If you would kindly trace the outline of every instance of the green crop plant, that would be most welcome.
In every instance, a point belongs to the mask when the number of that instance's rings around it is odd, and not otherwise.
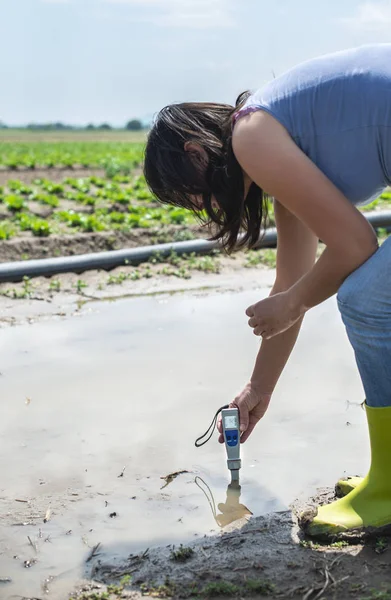
[[[49,291],[54,292],[59,292],[61,288],[61,281],[58,279],[54,279],[50,281],[49,287]]]
[[[45,220],[34,216],[27,213],[22,213],[19,217],[19,226],[22,231],[27,230],[31,231],[35,236],[40,237],[46,237],[50,235],[52,231],[49,223]]]
[[[127,216],[127,220],[126,221],[129,226],[133,228],[137,228],[140,227],[140,216],[137,214],[131,214]]]
[[[113,223],[124,223],[126,219],[126,215],[124,213],[113,211],[115,212],[110,212],[108,215],[109,221]]]
[[[32,200],[36,201],[43,204],[46,204],[52,207],[57,207],[59,204],[59,199],[54,195],[50,194],[36,193],[34,191],[34,193],[30,195],[29,199]]]
[[[42,179],[40,183],[41,187],[50,194],[62,195],[63,194],[65,189],[63,185],[59,183],[53,182],[47,179]]]
[[[141,279],[141,274],[140,270],[136,269],[130,273],[130,274],[129,278],[133,281]]]
[[[8,240],[15,235],[16,232],[14,224],[9,221],[3,220],[4,221],[0,221],[0,240]]]
[[[98,231],[102,231],[106,229],[106,226],[103,221],[102,221],[94,215],[87,216],[83,215],[80,220],[80,226],[84,231],[89,232]]]
[[[178,208],[173,210],[169,212],[169,217],[171,222],[175,224],[182,224],[186,222],[187,214],[183,209]]]
[[[137,199],[144,200],[149,199],[153,199],[153,197],[151,193],[146,189],[140,189],[136,191],[135,195]]]
[[[89,206],[95,206],[97,199],[93,196],[86,196],[84,200],[83,199],[83,204]]]
[[[104,189],[108,192],[115,193],[120,193],[121,191],[121,187],[116,183],[110,181],[108,182],[107,182]]]
[[[14,212],[17,212],[22,210],[26,206],[24,198],[20,196],[14,194],[12,195],[8,195],[4,197],[4,202],[8,209]]]
[[[22,182],[18,180],[8,180],[7,182],[7,186],[10,191],[17,192],[21,195],[28,195],[32,193],[33,189],[29,186],[27,186]]]
[[[65,197],[67,200],[71,200],[81,204],[86,204],[89,202],[89,198],[90,198],[86,193],[79,191],[69,191],[65,192]]]
[[[136,177],[133,182],[133,187],[135,190],[142,189],[146,187],[146,181],[144,176],[142,175],[140,175]]]
[[[101,188],[105,186],[106,184],[106,180],[103,178],[101,178],[96,176],[92,176],[89,178],[89,182],[96,187]]]
[[[127,175],[124,175],[118,174],[113,177],[113,182],[124,184],[127,184],[131,182],[131,178]]]
[[[51,228],[49,224],[46,220],[42,219],[35,219],[31,226],[31,230],[33,234],[34,235],[40,237],[46,237],[50,235],[51,233]]]
[[[124,193],[125,192],[119,191],[121,192],[109,192],[108,198],[114,203],[127,204],[129,203],[129,196]]]
[[[120,285],[129,277],[127,273],[121,272],[117,274],[113,274],[108,277],[107,284],[111,285],[115,284],[116,285]]]
[[[72,227],[77,227],[81,225],[81,223],[82,215],[78,214],[73,211],[60,211],[56,213],[57,218],[66,223]]]
[[[71,188],[83,193],[88,193],[90,190],[90,184],[88,180],[83,178],[76,179],[74,178],[67,178],[64,180],[64,184],[66,184],[71,187]]]
[[[84,280],[80,279],[79,278],[74,286],[79,294],[82,294],[84,289],[88,287],[86,282]]]

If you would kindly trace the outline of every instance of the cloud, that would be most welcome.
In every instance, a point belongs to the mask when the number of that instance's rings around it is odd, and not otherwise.
[[[355,14],[350,17],[340,19],[341,22],[353,28],[377,31],[388,29],[391,25],[391,1],[385,1],[381,2],[366,2],[359,5]]]
[[[235,25],[230,6],[230,0],[102,0],[107,4],[118,4],[127,5],[135,11],[134,20],[152,23],[161,26],[197,29],[218,28],[227,28]]]

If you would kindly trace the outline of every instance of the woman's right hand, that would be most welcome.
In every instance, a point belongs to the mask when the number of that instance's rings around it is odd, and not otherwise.
[[[229,408],[238,408],[240,416],[240,427],[241,435],[240,442],[243,443],[247,440],[258,422],[265,414],[270,403],[271,395],[263,394],[250,382],[245,387],[241,393],[237,395],[233,402],[230,403]],[[224,442],[221,417],[220,414],[217,424],[217,428],[220,434],[219,439],[220,444]]]

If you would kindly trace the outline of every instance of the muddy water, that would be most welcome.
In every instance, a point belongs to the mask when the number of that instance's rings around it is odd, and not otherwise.
[[[366,470],[368,455],[364,416],[359,404],[363,396],[353,359],[333,300],[308,314],[300,339],[265,419],[242,449],[241,490],[226,490],[230,481],[223,450],[215,438],[198,450],[193,441],[207,428],[216,409],[230,400],[248,378],[259,342],[248,328],[244,310],[249,304],[266,295],[267,289],[236,294],[186,295],[133,299],[91,306],[91,313],[79,318],[2,330],[1,396],[2,400],[0,482],[0,577],[10,577],[13,583],[0,583],[0,597],[6,600],[14,595],[61,598],[83,577],[92,548],[100,542],[101,557],[125,556],[158,544],[177,543],[220,530],[222,525],[237,524],[250,516],[285,509],[296,496],[311,492],[317,485],[329,485],[345,471],[356,474]],[[163,475],[182,470],[187,470],[164,488]]]

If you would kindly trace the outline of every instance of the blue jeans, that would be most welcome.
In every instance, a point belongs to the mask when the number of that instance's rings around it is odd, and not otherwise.
[[[391,235],[380,247],[375,254],[344,281],[339,290],[337,296],[338,306],[351,344],[354,350],[357,364],[365,391],[367,404],[372,407],[384,407],[391,406]]]

